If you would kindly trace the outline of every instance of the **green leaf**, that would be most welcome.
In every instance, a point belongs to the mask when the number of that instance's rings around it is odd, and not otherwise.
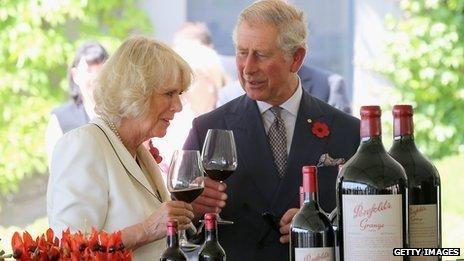
[[[415,107],[415,134],[418,145],[431,159],[438,159],[450,155],[455,155],[463,151],[464,145],[464,50],[464,1],[452,0],[401,0],[401,6],[404,16],[400,21],[390,16],[386,17],[386,25],[393,37],[388,45],[387,52],[392,60],[392,65],[383,66],[382,71],[395,86],[398,93],[404,101],[410,101]]]

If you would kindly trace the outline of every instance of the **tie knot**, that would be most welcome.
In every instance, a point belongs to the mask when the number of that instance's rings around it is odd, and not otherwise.
[[[275,117],[280,118],[281,114],[281,112],[282,108],[279,106],[274,106],[270,108],[270,110],[274,115]]]

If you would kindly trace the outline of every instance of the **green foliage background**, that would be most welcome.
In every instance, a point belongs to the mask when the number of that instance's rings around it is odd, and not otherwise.
[[[78,46],[87,40],[98,40],[111,52],[131,33],[151,33],[151,27],[147,16],[142,9],[136,6],[135,0],[113,0],[97,1],[75,0],[62,1],[54,0],[2,0],[0,7],[0,195],[15,191],[19,181],[28,175],[47,172],[47,163],[44,145],[44,133],[51,109],[67,99],[66,70]]]
[[[431,159],[437,159],[464,151],[464,0],[401,0],[402,18],[398,20],[391,17],[387,19],[389,29],[394,33],[388,48],[389,53],[393,59],[393,64],[384,67],[384,71],[399,91],[403,101],[413,104],[415,108],[415,135],[417,142]]]

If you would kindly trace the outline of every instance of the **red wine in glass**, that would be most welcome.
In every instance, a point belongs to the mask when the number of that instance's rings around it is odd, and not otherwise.
[[[193,188],[188,188],[176,190],[172,191],[171,193],[174,198],[179,201],[183,201],[187,203],[191,203],[193,201],[203,192],[204,188],[200,187],[191,187]]]
[[[202,151],[202,159],[203,167],[208,176],[209,177],[214,180],[222,182],[228,178],[236,170],[238,162],[235,142],[233,133],[231,130],[213,129],[209,129],[206,136]],[[233,224],[233,222],[224,220],[218,215],[218,224]]]
[[[167,186],[169,191],[174,199],[179,201],[183,201],[187,203],[190,203],[196,199],[204,190],[204,170],[201,161],[199,150],[176,150],[173,155],[170,166],[167,179]],[[200,247],[187,241],[185,237],[185,231],[179,231],[180,246],[187,251]]]
[[[205,169],[206,174],[212,179],[216,181],[220,181],[221,182],[227,179],[234,171],[230,170],[211,169]]]

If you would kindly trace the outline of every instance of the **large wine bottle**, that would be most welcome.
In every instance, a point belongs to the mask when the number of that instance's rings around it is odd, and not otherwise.
[[[436,248],[441,247],[441,201],[440,178],[436,169],[419,151],[415,145],[413,131],[413,108],[409,105],[395,105],[393,109],[394,127],[394,140],[391,148],[389,154],[403,166],[406,172],[408,178],[409,198],[409,239],[410,247],[419,248]],[[438,257],[411,257],[411,260],[438,260]]]
[[[160,261],[186,261],[187,259],[186,255],[182,251],[179,246],[178,233],[177,235],[178,224],[177,220],[169,220],[167,223],[167,246],[166,250],[161,254]]]
[[[289,246],[290,254],[290,260],[319,260],[330,261],[334,260],[334,233],[332,225],[326,215],[321,212],[317,199],[317,168],[314,166],[304,166],[302,170],[303,180],[304,204],[293,218],[290,227],[290,242]]]
[[[345,163],[341,170],[337,184],[337,200],[339,227],[341,260],[407,260],[407,257],[393,257],[393,248],[408,247],[408,213],[407,209],[408,197],[407,178],[403,167],[390,156],[383,147],[381,136],[381,111],[379,106],[362,106],[361,111],[361,144],[353,157]]]
[[[224,250],[218,241],[217,228],[217,214],[213,213],[207,213],[204,215],[205,229],[205,241],[200,250],[198,260],[201,261],[226,261],[226,254]]]

